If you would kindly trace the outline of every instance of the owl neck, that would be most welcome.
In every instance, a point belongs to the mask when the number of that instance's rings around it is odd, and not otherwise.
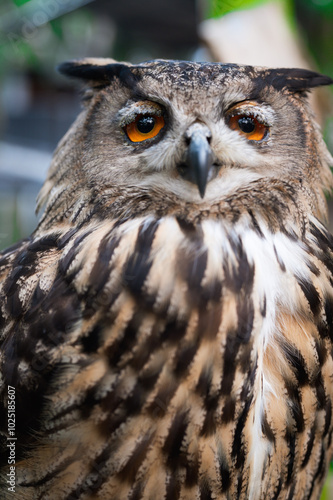
[[[213,203],[204,200],[200,203],[189,202],[181,199],[172,193],[160,190],[131,186],[105,186],[101,189],[90,189],[81,182],[69,189],[67,185],[50,188],[47,182],[40,195],[41,204],[43,200],[49,199],[36,232],[58,228],[61,233],[69,227],[76,228],[98,222],[115,220],[119,222],[139,217],[152,216],[158,218],[168,216],[172,216],[191,224],[197,224],[206,219],[218,220],[235,223],[242,217],[250,218],[254,227],[259,230],[257,219],[261,220],[271,232],[282,231],[295,231],[299,237],[304,235],[309,222],[309,217],[313,216],[322,221],[326,221],[327,209],[325,198],[322,192],[316,193],[307,189],[303,190],[293,184],[272,179],[259,179],[236,193]]]

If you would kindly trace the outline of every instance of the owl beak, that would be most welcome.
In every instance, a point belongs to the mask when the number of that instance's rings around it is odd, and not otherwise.
[[[188,139],[189,141],[186,164],[187,167],[186,178],[197,185],[201,198],[204,198],[206,188],[210,172],[213,162],[213,155],[209,143],[210,131],[208,135],[206,129],[202,128],[198,128],[192,133]]]

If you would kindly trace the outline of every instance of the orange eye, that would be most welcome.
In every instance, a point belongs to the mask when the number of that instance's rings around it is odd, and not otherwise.
[[[141,142],[155,137],[160,131],[164,126],[165,122],[163,116],[155,115],[143,115],[139,114],[134,121],[130,123],[125,126],[125,130],[128,137],[132,142]]]
[[[254,116],[248,115],[235,115],[230,117],[229,122],[229,127],[233,130],[235,130],[239,132],[243,135],[249,140],[254,141],[261,141],[267,134],[268,130],[268,126],[258,121]]]

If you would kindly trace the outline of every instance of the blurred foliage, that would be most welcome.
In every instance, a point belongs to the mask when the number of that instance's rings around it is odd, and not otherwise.
[[[97,15],[89,9],[90,0],[49,0],[42,2],[35,0],[2,0],[0,7],[0,79],[9,71],[21,71],[32,70],[38,73],[49,74],[58,62],[64,59],[84,57],[83,56],[107,53],[112,45],[114,37],[114,29],[112,21],[108,18]]]
[[[209,7],[207,18],[208,17],[216,18],[237,10],[248,9],[263,4],[267,2],[267,0],[212,0],[208,1]],[[290,13],[291,11],[292,0],[280,0],[280,2],[284,3],[286,8],[286,12]]]
[[[300,23],[302,36],[307,48],[321,71],[333,77],[333,60],[332,55],[333,33],[333,0],[296,0],[295,3],[296,12]]]

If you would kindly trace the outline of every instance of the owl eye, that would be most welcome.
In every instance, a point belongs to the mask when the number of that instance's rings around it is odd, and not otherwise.
[[[130,123],[125,126],[125,131],[129,139],[133,142],[141,142],[155,137],[160,131],[164,126],[165,122],[163,116],[157,115],[144,115],[138,114],[134,121]]]
[[[260,141],[266,137],[268,130],[268,126],[258,121],[258,119],[253,116],[249,115],[234,115],[229,118],[229,127],[233,130],[235,130],[239,132],[249,140],[254,141]]]

